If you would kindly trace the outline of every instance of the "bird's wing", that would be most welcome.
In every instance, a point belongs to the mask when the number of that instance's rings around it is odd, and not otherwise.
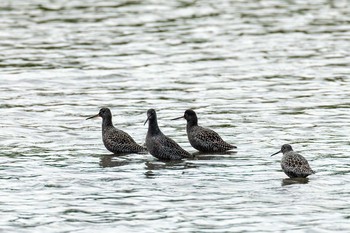
[[[308,162],[302,155],[298,154],[294,154],[293,156],[287,156],[283,164],[286,169],[290,171],[292,171],[297,174],[300,174],[309,173],[309,171],[312,171],[308,163]]]
[[[203,147],[214,148],[221,148],[225,147],[227,148],[231,148],[234,147],[224,141],[219,135],[219,134],[212,130],[207,128],[199,127],[198,129],[194,131],[192,138],[195,142]]]
[[[121,130],[114,128],[109,130],[113,131],[112,132],[108,134],[107,133],[106,140],[120,144],[125,144],[136,143],[131,136],[127,133]]]
[[[168,137],[164,137],[161,141],[158,146],[162,147],[163,152],[169,154],[174,154],[179,155],[183,157],[188,157],[190,154],[177,144],[175,141]]]

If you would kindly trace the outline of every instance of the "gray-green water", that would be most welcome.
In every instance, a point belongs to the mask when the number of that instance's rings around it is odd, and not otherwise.
[[[2,0],[0,4],[0,106],[1,110],[0,159],[0,232],[273,232],[277,231],[300,232],[348,232],[350,228],[350,146],[349,142],[350,122],[350,4],[346,1],[238,1],[98,1]],[[97,113],[103,105],[111,108],[116,126],[132,135],[138,143],[144,143],[147,127],[143,125],[148,107],[157,109],[160,128],[188,151],[195,152],[186,139],[185,121],[169,121],[181,115],[188,107],[197,110],[200,125],[215,129],[227,141],[238,146],[237,153],[203,156],[195,160],[187,160],[177,163],[163,163],[148,155],[129,155],[112,158],[101,142],[101,120],[84,121],[86,117]],[[289,143],[309,160],[311,167],[317,172],[304,184],[290,184],[280,167],[280,156],[268,157],[285,143]]]

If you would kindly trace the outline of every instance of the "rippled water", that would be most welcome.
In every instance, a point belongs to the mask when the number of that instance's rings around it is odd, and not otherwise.
[[[224,1],[94,1],[6,0],[0,2],[0,106],[1,110],[0,159],[0,232],[259,232],[290,231],[307,232],[350,231],[350,162],[349,158],[350,102],[350,26],[349,5],[347,1]],[[114,157],[104,148],[101,139],[101,120],[85,121],[86,117],[97,113],[103,105],[111,108],[115,125],[131,134],[138,143],[144,143],[147,127],[143,125],[148,107],[157,109],[160,127],[165,134],[171,137],[188,151],[195,152],[187,140],[184,121],[169,121],[191,107],[197,111],[201,125],[214,129],[227,141],[238,146],[237,153],[202,155],[197,159],[171,163],[161,162],[149,155],[129,155]],[[289,143],[309,160],[312,168],[318,172],[305,183],[292,183],[280,169],[280,156],[268,157],[285,143]]]

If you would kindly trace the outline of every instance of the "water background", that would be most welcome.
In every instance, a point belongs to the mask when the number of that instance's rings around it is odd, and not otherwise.
[[[350,146],[349,142],[350,122],[350,5],[348,1],[256,1],[192,1],[188,0],[170,1],[145,0],[140,1],[46,0],[2,0],[0,4],[0,197],[0,232],[274,232],[278,231],[299,232],[350,232]],[[197,159],[171,163],[160,162],[150,155],[111,156],[101,142],[101,119],[85,121],[86,117],[97,114],[100,107],[109,107],[112,111],[115,126],[129,133],[140,144],[144,144],[147,127],[143,125],[148,108],[156,108],[161,130],[191,153],[196,152],[187,141],[184,120],[170,121],[189,108],[196,110],[200,125],[216,130],[225,140],[238,146],[237,153],[204,155]],[[317,174],[310,176],[307,183],[291,183],[280,167],[280,156],[268,157],[286,143],[290,143],[294,149],[306,157]]]

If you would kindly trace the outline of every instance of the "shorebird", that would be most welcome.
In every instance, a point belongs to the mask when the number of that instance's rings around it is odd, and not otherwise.
[[[187,133],[188,139],[191,145],[196,149],[202,152],[222,152],[233,149],[238,147],[229,144],[222,139],[219,134],[212,130],[204,127],[198,126],[198,119],[196,114],[193,110],[189,109],[185,111],[184,116],[172,119],[173,120],[181,119],[182,118],[186,119],[187,123]]]
[[[137,144],[131,136],[127,133],[114,127],[112,121],[112,116],[111,112],[109,108],[101,108],[98,114],[87,118],[86,120],[91,119],[97,117],[102,117],[102,136],[103,142],[107,150],[111,151],[115,154],[126,153],[132,153],[147,152],[146,148],[142,147],[142,146]]]
[[[282,169],[287,176],[291,178],[305,178],[310,175],[315,173],[311,168],[309,165],[308,161],[301,155],[293,151],[292,147],[288,144],[284,144],[281,148],[281,150],[271,155],[272,156],[273,156],[279,153],[283,153],[283,156],[281,161],[281,165]]]
[[[146,146],[151,155],[161,160],[180,160],[188,157],[192,157],[190,153],[186,151],[178,145],[175,141],[164,135],[158,127],[156,111],[153,109],[149,109],[147,112],[147,119],[144,124],[149,123],[148,130],[146,138]]]

